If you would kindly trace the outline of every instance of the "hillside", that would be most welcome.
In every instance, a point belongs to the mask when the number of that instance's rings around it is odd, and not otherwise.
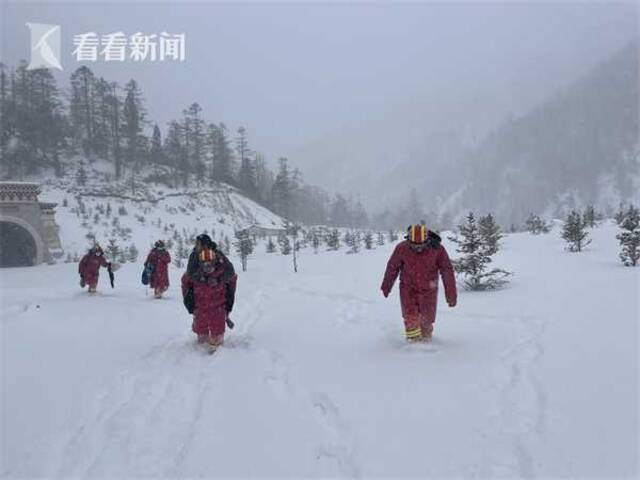
[[[74,175],[42,181],[41,199],[57,203],[56,216],[65,258],[81,256],[94,239],[107,248],[109,239],[114,239],[122,251],[133,245],[143,254],[157,239],[168,241],[172,253],[177,257],[182,241],[186,249],[190,249],[192,237],[205,231],[222,245],[233,241],[235,231],[255,225],[271,228],[282,228],[283,219],[245,196],[234,187],[221,183],[206,187],[174,188],[141,181],[113,182],[101,163],[87,167],[87,179],[84,185],[79,185]]]
[[[479,147],[468,154],[462,164],[460,174],[455,183],[447,182],[457,199],[444,209],[450,215],[471,208],[482,211],[493,211],[504,224],[520,224],[531,211],[550,215],[564,215],[569,208],[581,208],[592,203],[610,215],[621,202],[640,202],[640,124],[639,120],[640,88],[638,44],[632,43],[523,117],[508,121],[486,138]]]
[[[179,294],[180,268],[170,267],[171,285],[167,298],[153,301],[139,281],[140,264],[126,264],[117,273],[115,290],[101,277],[98,296],[90,297],[78,288],[75,264],[7,269],[2,273],[2,428],[2,478],[336,478],[412,477],[417,478],[637,478],[638,441],[638,270],[618,265],[615,224],[607,222],[592,232],[593,242],[583,254],[566,253],[557,228],[549,235],[509,234],[495,263],[516,272],[509,289],[482,293],[461,292],[457,308],[449,309],[441,298],[433,345],[405,345],[396,288],[386,301],[379,292],[379,284],[392,244],[354,256],[335,251],[314,255],[309,248],[300,253],[301,273],[293,274],[288,257],[258,253],[239,277],[234,330],[228,333],[226,346],[212,357],[196,348]]]

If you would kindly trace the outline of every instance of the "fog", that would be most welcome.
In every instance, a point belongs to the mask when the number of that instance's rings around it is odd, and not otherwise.
[[[452,131],[450,155],[477,143],[508,118],[517,118],[604,60],[638,36],[638,9],[635,3],[580,2],[444,3],[258,3],[242,4],[194,2],[169,4],[153,2],[122,3],[2,2],[2,61],[10,65],[29,57],[29,33],[25,22],[62,24],[63,73],[56,74],[66,83],[69,73],[79,66],[72,55],[71,35],[92,31],[102,34],[115,32],[155,34],[163,31],[187,34],[185,62],[141,63],[98,62],[87,64],[97,74],[122,83],[133,77],[141,84],[150,118],[163,127],[194,101],[200,102],[207,120],[247,127],[252,147],[264,153],[270,163],[285,155],[304,172],[306,181],[330,189],[339,188],[361,199],[373,211],[395,201],[391,191],[409,190],[407,175],[399,175],[382,198],[377,190],[381,181],[414,155],[420,156],[433,136]],[[431,152],[423,154],[422,165],[429,171]]]

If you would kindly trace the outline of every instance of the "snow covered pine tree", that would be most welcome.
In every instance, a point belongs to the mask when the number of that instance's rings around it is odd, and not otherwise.
[[[492,262],[492,257],[499,249],[500,230],[491,215],[482,218],[482,228],[477,224],[474,215],[471,211],[467,217],[466,223],[458,226],[458,233],[448,238],[458,245],[457,252],[462,253],[462,257],[453,261],[457,273],[464,277],[463,284],[467,290],[479,290],[496,289],[508,283],[507,277],[513,274],[498,267],[487,271],[488,264]]]
[[[621,251],[619,255],[621,260],[625,266],[637,266],[640,259],[640,210],[632,205],[630,205],[626,213],[619,223],[621,231],[616,237],[619,241],[621,247]]]
[[[591,243],[591,239],[587,240],[589,234],[586,228],[587,226],[582,217],[576,210],[571,210],[563,227],[562,237],[568,244],[569,251],[574,252],[581,252],[583,248]]]

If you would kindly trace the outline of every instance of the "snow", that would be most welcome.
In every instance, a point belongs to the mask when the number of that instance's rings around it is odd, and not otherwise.
[[[112,290],[104,273],[94,298],[79,289],[75,263],[1,271],[2,363],[2,477],[98,478],[170,477],[368,478],[373,477],[467,478],[636,477],[638,473],[638,300],[640,269],[622,267],[617,259],[616,227],[608,222],[592,232],[594,240],[584,253],[566,253],[557,226],[550,235],[515,234],[507,236],[495,264],[516,272],[508,288],[495,292],[461,292],[457,308],[449,309],[441,297],[433,344],[405,345],[396,288],[386,300],[378,290],[391,245],[349,256],[344,250],[313,255],[311,248],[301,253],[299,274],[292,273],[290,257],[264,254],[264,244],[239,276],[237,303],[232,316],[236,323],[223,348],[211,357],[197,348],[179,294],[179,271],[171,265],[171,287],[166,299],[154,300],[139,282],[142,265],[126,264],[116,273],[116,288]]]

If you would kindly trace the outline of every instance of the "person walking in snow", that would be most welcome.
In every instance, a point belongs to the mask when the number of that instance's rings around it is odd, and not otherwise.
[[[104,255],[104,252],[100,245],[97,244],[89,250],[87,254],[84,255],[79,264],[80,286],[83,288],[88,285],[88,289],[89,293],[96,293],[100,267],[109,268],[111,267],[111,263],[107,261]]]
[[[399,274],[400,277],[400,294],[402,313],[404,320],[406,337],[409,342],[431,341],[436,314],[438,286],[438,274],[442,277],[445,290],[445,296],[449,307],[454,307],[457,302],[457,293],[454,270],[446,250],[441,243],[441,237],[434,232],[429,230],[423,225],[411,225],[404,241],[398,244],[388,262],[381,288],[383,295],[387,298]]]
[[[237,278],[233,265],[223,253],[218,250],[215,244],[208,235],[204,234],[197,237],[197,246],[192,254],[186,271],[182,278],[182,291],[185,305],[193,316],[192,330],[197,336],[198,344],[207,343],[214,350],[223,343],[226,324],[233,329],[233,324],[229,317],[234,305]]]
[[[144,267],[150,271],[149,285],[154,289],[154,295],[157,299],[162,298],[162,294],[168,289],[169,285],[168,266],[172,260],[170,254],[166,249],[165,243],[161,240],[155,242],[154,247],[148,255]]]

